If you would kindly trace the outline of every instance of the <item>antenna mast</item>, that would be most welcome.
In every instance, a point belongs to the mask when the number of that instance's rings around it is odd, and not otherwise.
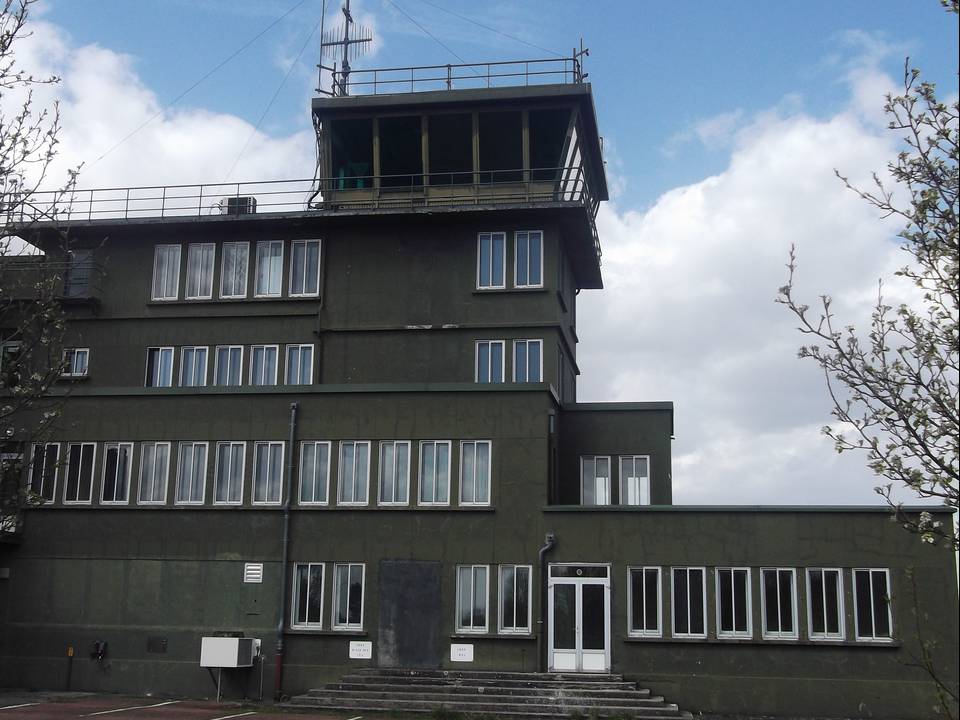
[[[355,25],[350,9],[350,0],[345,0],[342,10],[344,17],[343,24],[328,31],[321,31],[321,53],[319,68],[321,72],[321,81],[317,91],[323,94],[334,96],[345,96],[349,94],[349,76],[351,71],[350,60],[355,59],[367,50],[372,40],[372,32],[367,28]],[[322,89],[322,70],[326,70],[332,73],[332,83],[330,92]],[[340,68],[338,72],[335,58],[332,66],[323,65],[325,57],[336,58],[338,48],[341,52]]]

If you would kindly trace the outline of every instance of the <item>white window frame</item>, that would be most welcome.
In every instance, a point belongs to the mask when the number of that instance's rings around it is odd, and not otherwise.
[[[166,388],[173,387],[173,379],[175,372],[175,348],[172,346],[152,346],[147,348],[144,379],[145,387]],[[157,365],[157,384],[151,384],[152,377],[149,375],[150,369],[150,353],[155,350],[158,351],[158,357],[162,358],[164,353],[169,353],[170,361],[170,372],[166,384],[162,383],[164,378],[160,377],[160,369],[162,366],[162,362]]]
[[[29,483],[30,490],[44,498],[48,502],[55,502],[58,482],[59,471],[61,463],[61,447],[59,442],[51,442],[47,443],[32,443],[33,450],[31,456]],[[52,473],[52,478],[53,486],[49,494],[49,499],[43,492],[43,485],[45,481],[47,457],[47,448],[52,446],[56,448],[56,456]],[[43,461],[40,473],[40,490],[38,491],[36,486],[34,473],[37,448],[40,448],[43,455]]]
[[[889,568],[875,568],[859,567],[852,569],[851,575],[854,601],[853,605],[856,642],[891,643],[894,638],[894,626],[892,610],[892,588]],[[872,579],[874,573],[883,573],[886,579],[887,597],[887,609],[889,636],[877,636],[875,626],[873,635],[863,635],[860,628],[858,607],[857,584],[856,580],[858,572],[869,572],[871,596],[870,600],[871,618],[875,615],[875,602]]]
[[[94,488],[96,476],[97,446],[97,442],[68,442],[66,445],[66,451],[64,457],[64,462],[63,505],[91,505],[94,492]],[[80,484],[80,480],[78,475],[77,499],[72,500],[68,499],[67,494],[70,485],[71,451],[73,447],[81,447],[81,463],[84,449],[88,447],[92,448],[90,471],[90,483],[89,494],[86,499],[79,499]]]
[[[184,294],[185,300],[203,300],[212,299],[214,288],[214,275],[216,263],[216,243],[187,243],[187,261]],[[207,269],[209,273],[209,287],[208,292],[204,293],[205,288],[201,287],[204,270],[203,263],[203,255],[209,251],[209,265]],[[201,255],[196,269],[198,274],[195,279],[190,276],[190,267],[191,255],[196,252]],[[196,279],[196,293],[191,294],[191,282]]]
[[[505,231],[491,231],[478,233],[477,248],[476,285],[477,290],[484,290],[505,289],[506,285],[506,278],[507,270],[506,265],[507,247],[507,235]],[[490,284],[485,285],[481,283],[481,250],[482,244],[485,238],[489,240],[490,244],[490,265],[489,270]],[[503,276],[501,280],[500,284],[493,284],[493,269],[494,264],[493,241],[494,236],[499,236],[502,242],[501,247],[501,271]]]
[[[663,603],[662,570],[660,566],[627,566],[627,633],[629,637],[648,638],[661,638],[663,634]],[[656,604],[657,630],[633,628],[633,605],[632,574],[636,572],[641,573],[645,587],[646,571],[655,571],[657,580]],[[644,611],[649,600],[644,590]],[[647,614],[643,612],[644,619]]]
[[[182,346],[181,351],[179,374],[179,385],[182,387],[205,387],[207,384],[208,374],[209,346]],[[193,364],[196,369],[196,359],[197,351],[203,351],[203,361],[202,382],[198,384],[184,385],[184,369],[186,366],[185,357],[188,351],[192,352],[194,357]]]
[[[514,277],[515,287],[520,288],[540,288],[544,287],[544,251],[543,232],[539,230],[532,230],[528,231],[514,231]],[[519,266],[520,254],[519,249],[522,235],[527,243],[527,277],[529,282],[531,264],[530,263],[529,245],[531,237],[538,237],[540,248],[540,259],[538,273],[539,271],[540,283],[532,283],[528,282],[524,284],[518,283],[520,264]]]
[[[285,385],[308,385],[313,384],[314,376],[314,344],[289,344],[285,346],[285,352],[284,373]],[[309,364],[308,381],[305,383],[299,382],[299,377],[302,376],[302,352],[305,348],[309,348]],[[296,349],[298,357],[297,367],[298,367],[298,382],[290,382],[291,351]]]
[[[505,350],[505,340],[477,340],[475,343],[475,383],[482,384],[501,384],[505,382],[505,367],[506,363]],[[494,379],[493,369],[491,359],[492,354],[491,350],[493,345],[499,345],[500,349],[501,365],[499,375],[499,379]],[[480,370],[481,346],[486,346],[488,372],[486,380],[481,379]]]
[[[250,359],[248,375],[248,384],[252,387],[264,387],[277,386],[277,382],[280,362],[279,353],[279,345],[273,344],[259,344],[250,346]],[[263,350],[265,360],[268,351],[272,349],[275,355],[275,359],[272,382],[254,382],[255,358],[257,350]]]
[[[514,383],[536,383],[543,382],[543,339],[517,339],[513,341],[513,367],[512,378]],[[531,380],[529,376],[529,345],[534,344],[539,345],[539,360],[537,372],[538,376],[538,380]],[[517,361],[517,352],[521,344],[526,346],[526,356],[527,360],[525,370],[527,378],[522,380],[518,378],[518,371],[519,365]]]
[[[489,623],[489,599],[490,569],[488,564],[457,564],[456,569],[456,592],[454,605],[455,609],[455,626],[457,634],[484,634],[488,631]],[[476,595],[474,571],[480,568],[484,569],[484,622],[483,626],[463,626],[460,622],[460,596],[461,570],[467,568],[471,570],[470,575],[471,588],[470,597],[471,606]],[[471,624],[473,614],[471,611]]]
[[[369,488],[371,457],[371,441],[345,440],[339,442],[338,463],[338,477],[337,506],[349,506],[361,507],[369,505]],[[342,500],[344,484],[344,451],[347,444],[354,445],[353,468],[354,487],[356,487],[357,469],[357,458],[356,447],[365,446],[367,450],[367,459],[364,478],[363,479],[364,497],[362,501],[355,500],[346,501]]]
[[[284,248],[285,242],[281,240],[266,240],[257,242],[254,278],[253,277],[255,298],[273,298],[282,296],[282,273],[284,261]],[[275,244],[279,244],[280,248],[280,254],[279,258],[280,266],[280,270],[278,274],[278,284],[275,292],[261,292],[258,286],[259,282],[261,255],[261,249]]]
[[[333,572],[333,596],[331,622],[332,630],[353,631],[362,630],[364,621],[366,585],[365,571],[366,567],[365,563],[347,562],[334,563]],[[347,603],[348,623],[337,623],[337,612],[341,589],[338,583],[338,567],[350,567],[359,566],[361,570],[361,584],[360,623],[349,623],[349,593]],[[348,570],[348,594],[349,592],[349,577],[350,573]]]
[[[209,445],[207,442],[187,441],[183,441],[178,444],[177,471],[174,499],[174,505],[203,505],[205,501],[205,494],[209,461]],[[203,447],[204,459],[202,471],[201,496],[199,500],[183,500],[179,499],[182,480],[182,462],[184,450],[189,447],[191,451],[191,466],[193,463],[194,455],[197,448]]]
[[[500,634],[530,635],[532,631],[533,587],[533,566],[528,564],[512,564],[508,563],[498,565],[498,629]],[[525,568],[528,574],[527,583],[527,614],[525,626],[516,625],[512,627],[505,626],[503,614],[504,606],[504,593],[503,574],[505,568],[514,568],[514,595],[513,599],[515,622],[517,614],[516,606],[518,585],[516,581],[516,572],[518,568]]]
[[[132,483],[132,472],[134,465],[134,442],[105,442],[103,448],[103,452],[101,476],[101,484],[100,505],[129,505],[131,497]],[[105,491],[107,479],[107,459],[109,451],[113,448],[119,449],[121,447],[126,447],[129,454],[129,460],[127,468],[125,481],[126,485],[126,500],[105,500]],[[119,473],[114,479],[116,489],[116,484],[119,480]]]
[[[459,505],[464,506],[487,506],[491,505],[493,460],[492,453],[492,442],[488,440],[465,440],[460,442],[459,481]],[[486,445],[488,452],[488,475],[486,479],[486,499],[469,501],[463,498],[467,480],[465,476],[465,463],[467,446],[473,446],[474,459],[473,472],[474,498],[477,494],[478,475],[476,458],[479,445]]]
[[[214,368],[213,387],[239,387],[243,386],[243,376],[244,346],[240,345],[215,345],[214,364]],[[238,349],[240,352],[240,364],[238,382],[235,384],[229,384],[221,385],[217,383],[219,373],[220,355],[220,350],[227,350],[232,351]]]
[[[298,493],[298,504],[306,506],[328,506],[330,503],[330,482],[331,466],[333,462],[331,442],[327,441],[317,441],[307,440],[300,443],[300,455]],[[324,494],[325,499],[321,501],[315,500],[308,501],[303,499],[304,475],[304,459],[306,454],[303,449],[308,445],[312,445],[315,449],[323,446],[326,448],[327,456],[326,470],[323,478]],[[316,475],[315,473],[314,484],[314,489],[316,492]]]
[[[145,441],[140,443],[140,459],[138,476],[137,497],[137,505],[146,506],[159,506],[166,505],[168,492],[168,485],[170,469],[172,458],[171,443],[159,441]],[[162,494],[163,500],[143,500],[142,496],[144,465],[145,456],[144,447],[150,445],[156,447],[165,447],[167,451],[166,467],[161,478],[162,486],[163,490]],[[153,488],[157,487],[156,480]]]
[[[250,256],[249,247],[250,243],[246,241],[237,241],[233,242],[224,242],[222,246],[221,257],[221,270],[219,294],[221,299],[241,299],[246,298],[248,290],[249,280],[249,260]],[[227,278],[225,263],[227,258],[227,252],[228,248],[232,249],[235,253],[243,245],[245,252],[245,257],[243,265],[243,292],[238,294],[228,294],[224,292],[225,281]]]
[[[798,615],[798,604],[796,574],[796,568],[784,567],[761,567],[760,572],[762,639],[787,640],[799,640]],[[768,572],[777,572],[777,616],[779,624],[780,613],[779,609],[780,579],[780,572],[789,572],[791,576],[790,587],[792,602],[792,621],[793,631],[771,630],[767,627],[767,607],[766,584],[763,576]]]
[[[450,491],[452,464],[452,441],[446,440],[424,440],[419,442],[419,446],[417,497],[419,506],[450,506]],[[423,501],[423,461],[425,444],[434,447],[434,501]],[[436,445],[447,445],[447,466],[446,475],[447,481],[445,489],[447,500],[437,502],[438,490],[441,486],[437,480]]]
[[[254,445],[253,460],[253,484],[251,498],[251,505],[278,505],[283,502],[285,445],[285,441],[255,441]],[[268,457],[268,462],[275,449],[279,447],[280,459],[280,476],[278,480],[279,495],[276,500],[266,499],[258,500],[259,466],[257,456],[259,449],[267,447]],[[264,484],[264,495],[265,499],[268,485]]]
[[[289,297],[319,297],[321,266],[321,255],[322,247],[320,239],[305,239],[291,241],[291,251],[290,256],[291,260],[289,274]],[[299,244],[304,246],[304,259],[306,260],[306,247],[315,243],[317,246],[317,264],[315,280],[317,288],[317,292],[295,291],[294,286],[294,268],[296,253],[296,248]],[[303,275],[304,281],[304,285],[306,285],[307,275],[305,266]]]
[[[812,567],[805,570],[806,581],[807,619],[808,638],[812,641],[822,642],[827,641],[843,641],[846,637],[844,595],[844,574],[842,568],[830,567]],[[837,577],[837,598],[838,632],[832,633],[828,631],[827,604],[827,591],[826,582],[822,582],[822,593],[824,632],[814,632],[814,619],[813,594],[811,577],[814,572],[821,572],[821,577],[825,578],[827,573],[835,573]]]
[[[651,457],[647,455],[622,455],[618,457],[619,485],[620,493],[619,502],[620,506],[651,506]],[[646,476],[635,475],[631,476],[623,474],[625,461],[632,461],[635,472],[639,460],[645,460],[647,472]],[[626,482],[631,479],[637,479],[637,503],[627,502],[630,494]]]
[[[326,575],[326,564],[322,562],[312,563],[294,563],[293,572],[293,583],[290,616],[290,627],[299,629],[320,630],[323,626],[324,595]],[[312,569],[320,567],[320,583],[318,620],[310,621],[309,604]],[[299,567],[307,567],[307,597],[308,607],[305,614],[306,620],[302,622],[298,621],[300,586]]]
[[[716,630],[717,638],[748,639],[753,639],[752,610],[752,585],[751,568],[740,566],[724,566],[714,568],[715,582]],[[729,631],[723,631],[721,609],[722,597],[720,583],[722,572],[729,572],[731,576],[731,588],[732,594],[731,599],[734,604],[731,611],[734,629]],[[736,630],[736,593],[734,584],[735,572],[742,572],[746,572],[746,590],[745,594],[746,610],[746,630]]]
[[[63,349],[63,368],[61,374],[62,377],[75,378],[87,377],[89,374],[89,365],[90,349],[83,347],[72,347]],[[82,372],[77,372],[75,368],[77,367],[76,359],[79,355],[84,357]]]
[[[677,566],[671,568],[671,636],[677,638],[687,638],[706,639],[708,635],[707,590],[707,575],[705,566]],[[702,595],[700,599],[703,623],[703,633],[688,632],[684,633],[676,631],[676,612],[677,604],[675,594],[675,576],[678,571],[686,571],[688,575],[687,589],[688,607],[688,628],[692,626],[693,610],[691,603],[692,596],[690,592],[689,571],[700,571],[702,579]]]
[[[382,506],[408,506],[410,501],[411,469],[411,442],[402,440],[389,440],[379,442],[378,460],[378,492],[377,505]],[[394,451],[393,458],[394,488],[396,488],[397,471],[402,467],[397,461],[397,446],[402,446],[406,448],[406,483],[404,500],[388,501],[383,500],[384,463],[384,454],[385,446],[393,445]]]
[[[246,441],[217,441],[214,458],[213,505],[228,506],[243,505],[243,500],[245,481],[246,451]],[[241,449],[239,500],[217,500],[217,494],[218,485],[217,482],[220,475],[220,467],[219,463],[220,455],[220,448],[225,446],[230,447],[239,446]],[[228,470],[233,471],[232,461]],[[233,473],[228,471],[228,479]],[[227,494],[229,497],[229,485]],[[230,454],[227,455],[229,461]]]
[[[179,299],[179,281],[180,267],[182,260],[182,248],[180,244],[157,244],[155,247],[153,272],[151,284],[151,299],[154,301],[175,301]],[[161,248],[166,249],[175,248],[175,253],[176,259],[174,265],[176,271],[173,273],[174,295],[158,295],[157,290],[159,265],[158,262],[161,252]]]
[[[611,489],[612,479],[612,458],[608,455],[580,455],[580,505],[583,507],[602,507],[612,505]],[[594,472],[592,480],[594,484],[595,497],[597,501],[589,506],[584,503],[584,484],[585,480],[584,471],[584,465],[586,460],[592,458],[594,463]],[[596,464],[597,460],[606,460],[608,472],[606,478],[597,474],[596,469]],[[605,479],[606,483],[603,493],[605,502],[600,502],[600,486],[596,482],[601,479]]]

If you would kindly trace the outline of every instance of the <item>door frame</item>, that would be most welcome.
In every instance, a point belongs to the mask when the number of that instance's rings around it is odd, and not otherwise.
[[[609,673],[612,667],[611,648],[611,564],[587,562],[581,563],[569,562],[548,563],[547,573],[548,623],[547,650],[547,672],[600,673]],[[575,630],[576,644],[576,668],[572,670],[555,670],[554,653],[554,622],[555,618],[554,605],[554,585],[573,585],[576,589],[576,626]],[[600,670],[583,670],[582,593],[583,585],[601,585],[604,589],[604,668]],[[598,567],[606,569],[606,577],[568,577],[554,578],[551,571],[556,567]]]

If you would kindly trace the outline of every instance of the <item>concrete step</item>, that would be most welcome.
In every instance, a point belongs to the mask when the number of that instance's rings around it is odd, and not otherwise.
[[[493,692],[479,694],[463,693],[450,690],[426,693],[397,693],[392,691],[321,689],[312,691],[306,695],[307,700],[320,702],[337,701],[342,699],[399,700],[412,702],[425,701],[457,705],[465,703],[542,706],[547,704],[567,706],[572,705],[595,707],[605,707],[613,705],[641,709],[649,709],[656,712],[663,710],[676,711],[676,706],[665,703],[662,697],[586,697],[575,694],[567,694],[546,696],[534,695],[512,695]]]
[[[342,681],[326,685],[323,689],[313,690],[309,693],[319,692],[327,689],[357,692],[378,691],[408,694],[423,694],[454,691],[458,693],[483,695],[493,693],[501,695],[547,697],[561,696],[566,697],[574,696],[604,698],[642,698],[651,696],[648,689],[635,689],[632,684],[624,683],[624,687],[608,688],[599,688],[588,685],[575,685],[570,683],[546,687],[524,685],[515,680],[508,684],[491,681],[452,681],[444,683],[434,679],[425,679],[419,683],[407,683],[395,678],[388,682],[379,682],[375,683],[348,681],[346,676]]]
[[[412,676],[372,674],[364,671],[351,673],[342,677],[341,682],[371,685],[389,683],[401,683],[413,686],[432,685],[439,683],[457,684],[463,686],[533,688],[549,689],[561,687],[589,689],[626,690],[636,689],[635,683],[622,680],[612,681],[589,681],[542,678],[513,679],[442,677],[444,676]]]
[[[617,682],[625,680],[621,674],[597,673],[548,673],[469,670],[433,670],[402,668],[367,668],[361,672],[366,675],[417,677],[434,677],[472,679],[515,680],[540,680],[590,682]]]

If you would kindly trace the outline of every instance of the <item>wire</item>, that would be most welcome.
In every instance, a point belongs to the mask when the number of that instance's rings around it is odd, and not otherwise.
[[[424,33],[435,41],[460,61],[462,65],[469,65],[464,59],[418,22],[404,10],[393,0],[387,0],[390,4],[401,13]],[[471,67],[475,74],[480,74],[477,70]]]
[[[300,0],[282,15],[274,20],[265,28],[196,81],[189,87],[178,95],[169,103],[155,113],[98,157],[87,167],[91,167],[111,153],[177,103],[193,90],[245,50],[280,22],[306,2],[306,0]]]
[[[534,44],[515,36],[456,12],[428,0],[419,0],[422,2],[446,13],[458,18],[515,41],[558,57],[565,57],[565,56],[552,50]]]

